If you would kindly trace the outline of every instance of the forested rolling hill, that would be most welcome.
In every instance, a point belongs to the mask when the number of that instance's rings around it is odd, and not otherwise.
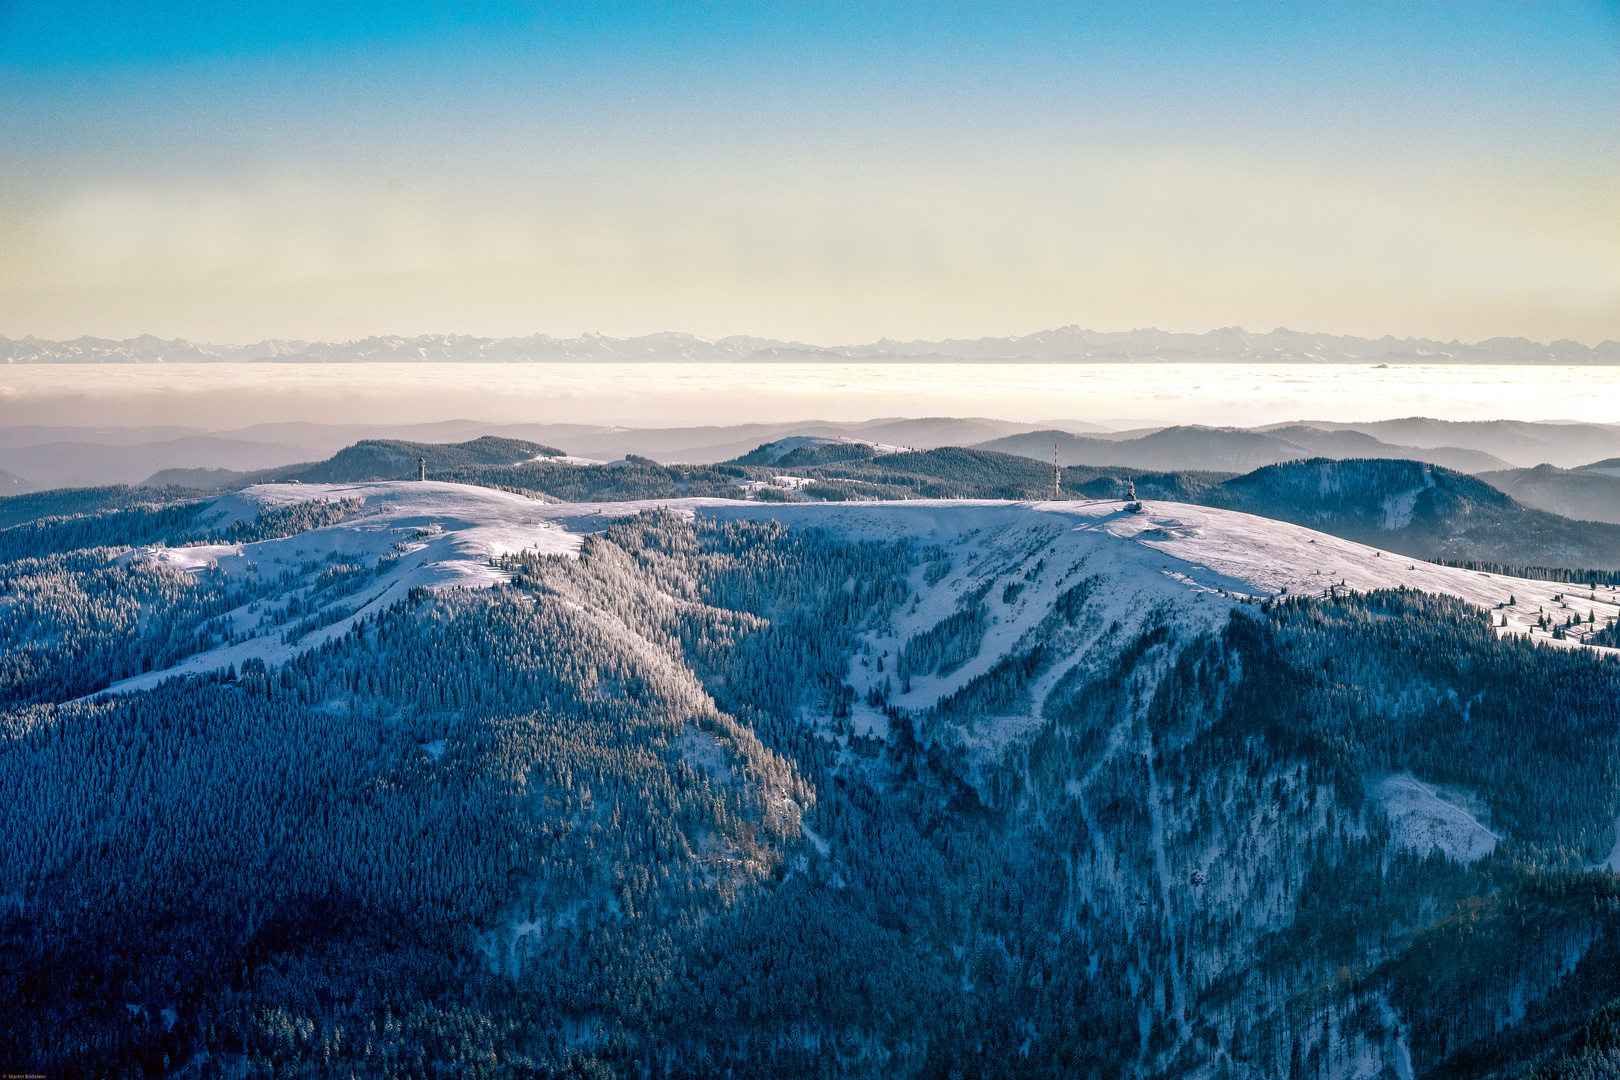
[[[111,510],[145,508],[206,497],[210,493],[202,490],[175,488],[160,490],[122,485],[108,487],[55,489],[0,498],[0,531],[46,518],[59,518],[99,514]]]
[[[1572,520],[1520,504],[1482,480],[1414,461],[1316,461],[1268,467],[1229,481],[1201,496],[1198,501],[1294,522],[1423,558],[1496,561],[1509,564],[1603,568],[1620,568],[1620,527],[1602,522]]]
[[[1487,453],[1453,446],[1426,448],[1390,444],[1355,430],[1324,430],[1304,423],[1252,429],[1179,426],[1157,429],[1135,437],[1079,436],[1063,431],[1042,431],[1014,434],[976,445],[976,449],[1015,454],[1050,462],[1055,451],[1061,464],[1126,467],[1165,471],[1192,469],[1245,472],[1268,465],[1317,457],[1336,459],[1398,459],[1422,461],[1467,473],[1504,468],[1511,463]]]
[[[0,493],[11,495],[26,493],[36,489],[38,485],[0,468]]]
[[[1576,639],[1620,618],[1620,594],[1418,563],[1285,523],[1199,507],[924,502],[785,506],[720,500],[622,506],[546,504],[482,488],[411,484],[265,487],[166,526],[203,546],[153,547],[157,511],[115,513],[44,530],[0,556],[8,670],[0,689],[0,774],[16,798],[0,808],[0,1038],[30,1069],[67,1074],[446,1076],[1241,1076],[1507,1073],[1575,1077],[1617,1043],[1606,1002],[1620,995],[1616,876],[1584,868],[1611,859],[1620,800],[1620,663]],[[99,697],[89,671],[146,670]]]
[[[1620,524],[1620,475],[1615,474],[1620,462],[1599,462],[1587,468],[1567,470],[1548,465],[1527,469],[1504,470],[1483,473],[1478,476],[1522,504],[1564,516]]]
[[[539,458],[564,456],[562,451],[531,441],[491,436],[484,436],[462,443],[427,443],[393,439],[363,439],[345,448],[325,461],[294,464],[250,472],[233,472],[221,469],[169,469],[155,474],[146,481],[144,486],[162,488],[173,486],[234,490],[252,484],[269,482],[342,483],[415,478],[423,465],[435,474],[465,466],[511,465]]]

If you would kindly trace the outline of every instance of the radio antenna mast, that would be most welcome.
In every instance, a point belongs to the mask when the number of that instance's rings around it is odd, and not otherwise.
[[[1061,475],[1058,463],[1058,444],[1054,441],[1054,454],[1053,458],[1054,470],[1054,501],[1061,501],[1061,488],[1060,483]]]

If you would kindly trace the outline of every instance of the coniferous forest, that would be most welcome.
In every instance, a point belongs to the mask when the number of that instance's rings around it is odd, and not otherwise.
[[[1122,610],[1106,571],[1064,577],[1035,632],[1001,658],[982,657],[987,632],[1057,573],[1041,559],[963,568],[946,550],[915,539],[859,540],[812,528],[644,510],[587,535],[577,555],[514,554],[492,589],[422,590],[275,667],[256,662],[108,695],[108,684],[209,650],[228,633],[219,616],[259,595],[217,571],[181,572],[144,555],[154,543],[248,542],[338,526],[355,507],[314,501],[227,525],[192,503],[39,522],[0,532],[0,776],[0,1034],[6,1063],[54,1076],[656,1077],[1613,1076],[1620,1056],[1620,878],[1607,870],[1620,803],[1620,667],[1610,655],[1496,636],[1486,615],[1454,599],[1406,590],[1239,604],[1208,629],[1191,630],[1170,611]],[[1412,777],[1494,838],[1485,851],[1411,841],[1385,791]],[[972,578],[955,611],[920,631],[900,632],[924,592],[955,571]],[[910,692],[978,660],[984,671],[932,702]],[[390,568],[354,565],[311,577],[310,593]],[[1023,735],[997,743],[992,720],[1017,716]]]

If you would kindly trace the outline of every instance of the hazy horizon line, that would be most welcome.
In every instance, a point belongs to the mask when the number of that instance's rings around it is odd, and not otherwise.
[[[1040,344],[1043,336],[1062,335],[1095,345],[1124,344],[1129,338],[1152,336],[1164,344],[1226,338],[1272,343],[1278,336],[1338,345],[1367,345],[1392,344],[1467,349],[1496,345],[1514,345],[1548,349],[1573,346],[1592,352],[1613,352],[1620,363],[1620,341],[1610,337],[1591,343],[1565,336],[1544,342],[1521,335],[1497,335],[1470,341],[1388,333],[1375,337],[1319,331],[1295,331],[1282,324],[1266,331],[1251,331],[1236,323],[1200,331],[1163,330],[1153,325],[1123,330],[1098,330],[1075,323],[1018,334],[931,338],[883,338],[827,344],[744,333],[708,336],[675,329],[623,335],[588,330],[568,337],[543,331],[505,335],[453,332],[396,333],[380,332],[338,340],[273,335],[246,342],[205,341],[180,335],[165,337],[151,332],[123,338],[84,333],[72,338],[50,338],[28,333],[16,339],[0,333],[0,350],[7,346],[166,346],[231,353],[265,347],[285,347],[287,351],[237,359],[218,355],[215,360],[251,362],[292,358],[312,348],[354,347],[371,343],[430,341],[446,343],[512,345],[528,343],[564,346],[587,343],[732,345],[751,346],[754,352],[776,349],[803,350],[829,354],[836,360],[941,360],[941,356],[924,354],[852,354],[845,351],[891,348]],[[4,362],[15,362],[15,356],[3,356]]]

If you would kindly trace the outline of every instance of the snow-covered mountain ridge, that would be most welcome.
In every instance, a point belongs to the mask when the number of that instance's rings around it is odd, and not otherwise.
[[[1016,1062],[1027,1076],[1231,1077],[1420,1075],[1508,1038],[1563,1034],[1620,992],[1620,878],[1588,871],[1616,848],[1620,666],[1602,649],[1546,648],[1545,616],[1614,618],[1613,593],[1433,566],[1268,518],[1152,499],[771,504],[712,499],[553,504],[479,486],[395,482],[253,486],[223,500],[75,518],[40,531],[0,567],[11,710],[0,714],[0,780],[35,792],[0,818],[0,895],[17,898],[7,940],[22,974],[64,1001],[75,969],[118,989],[89,1032],[128,1031],[127,1004],[173,1020],[140,1036],[177,1058],[243,1053],[253,1062],[318,1062],[359,1030],[394,1057],[446,1028],[412,1002],[462,1010],[471,1041],[425,1046],[426,1060],[613,1060],[629,1075],[930,1076],[959,1061]]]
[[[493,560],[516,551],[573,552],[582,538],[565,532],[554,519],[536,514],[545,504],[494,489],[432,482],[345,485],[259,485],[216,501],[213,508],[221,525],[252,519],[260,507],[286,506],[316,500],[358,500],[364,509],[339,524],[251,544],[140,548],[118,555],[117,561],[147,560],[194,572],[214,567],[232,581],[280,581],[282,586],[227,614],[226,642],[168,669],[145,673],[114,685],[120,691],[144,689],[174,675],[201,672],[258,659],[273,665],[343,633],[356,622],[406,598],[416,588],[486,587],[509,576],[491,567]],[[301,616],[309,630],[293,637],[286,624],[298,625]],[[334,577],[338,588],[322,587]]]
[[[1474,343],[1383,336],[1375,339],[1277,329],[1258,334],[1233,326],[1202,333],[1175,333],[1148,328],[1119,332],[1102,332],[1072,326],[1000,338],[894,341],[886,339],[859,345],[826,346],[741,336],[710,339],[672,331],[621,340],[593,333],[565,339],[542,334],[498,339],[461,335],[378,336],[341,343],[267,340],[251,345],[219,345],[145,335],[123,341],[89,337],[59,342],[27,337],[17,340],[0,338],[0,363],[179,363],[246,362],[295,363],[434,362],[514,363],[535,362],[813,362],[859,360],[1017,362],[1226,361],[1320,363],[1393,360],[1417,363],[1620,364],[1620,342],[1605,341],[1593,347],[1564,338],[1546,345],[1523,338],[1496,338]]]
[[[893,503],[766,504],[700,499],[607,503],[549,504],[479,486],[413,481],[338,485],[274,484],[253,486],[215,504],[227,519],[249,519],[259,506],[283,506],[316,500],[358,500],[366,509],[346,521],[283,539],[247,544],[145,549],[123,555],[193,569],[215,566],[232,578],[288,574],[289,586],[276,601],[260,600],[231,614],[231,640],[165,671],[153,671],[116,685],[117,691],[145,688],[170,675],[208,671],[257,657],[273,664],[327,640],[406,596],[412,588],[486,587],[509,578],[492,563],[513,552],[574,553],[584,536],[613,521],[653,509],[725,520],[775,520],[794,527],[823,529],[850,539],[934,543],[947,552],[953,572],[931,583],[919,572],[914,584],[919,601],[901,620],[901,639],[945,619],[973,592],[1013,587],[1018,599],[996,615],[979,657],[943,679],[924,675],[894,701],[909,706],[931,703],[961,689],[1036,630],[1066,584],[1101,573],[1113,618],[1134,629],[1152,612],[1167,613],[1191,630],[1216,628],[1233,606],[1281,597],[1405,588],[1460,598],[1495,613],[1505,632],[1559,645],[1577,645],[1539,624],[1548,611],[1562,624],[1575,617],[1595,630],[1620,616],[1620,590],[1593,590],[1430,564],[1273,519],[1188,504],[1149,502],[1131,513],[1117,500],[1022,502],[922,500]],[[339,593],[313,608],[316,576],[336,564],[372,569],[376,580],[354,594]],[[306,618],[326,612],[330,622],[288,644],[274,617],[295,594]]]

